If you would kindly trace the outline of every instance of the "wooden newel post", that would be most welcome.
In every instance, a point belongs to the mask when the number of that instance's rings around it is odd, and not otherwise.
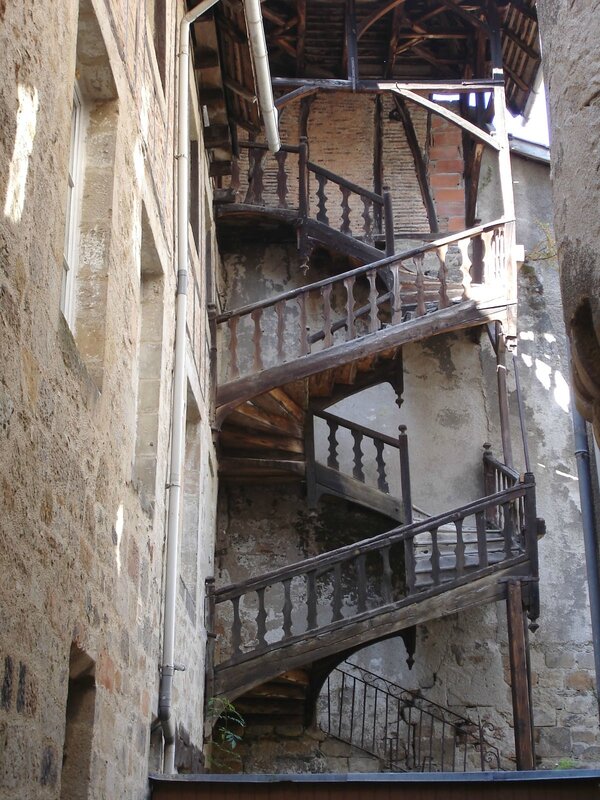
[[[407,429],[405,425],[399,425],[399,447],[401,478],[401,487],[404,517],[403,521],[404,525],[409,525],[413,523],[409,459]],[[405,540],[404,551],[405,549],[405,567],[408,590],[410,594],[414,589],[416,580],[415,567],[414,542],[411,538],[410,540]]]
[[[315,509],[317,505],[317,492],[315,468],[314,424],[314,415],[308,412],[305,418],[305,445],[306,467],[306,478],[307,504],[310,509]]]
[[[539,616],[539,585],[537,581],[539,574],[538,538],[538,519],[536,515],[536,505],[535,478],[533,473],[526,472],[523,477],[523,481],[527,486],[524,502],[525,530],[526,547],[530,565],[530,572],[534,580],[529,587],[529,599],[528,616],[531,622],[530,628],[533,633],[537,628],[536,620]]]
[[[523,604],[522,587],[520,581],[509,581],[507,587],[507,613],[511,680],[516,760],[518,770],[535,770],[535,755],[530,686],[530,678],[526,621]]]
[[[395,252],[394,229],[392,198],[389,187],[385,186],[383,191],[384,211],[385,236],[386,248],[386,256],[392,256]]]
[[[297,230],[298,242],[298,248],[302,269],[306,270],[308,266],[308,261],[310,253],[306,229],[306,225],[309,213],[309,180],[308,157],[308,142],[307,137],[301,135],[299,147],[299,172],[298,179],[299,201],[299,210],[300,222]]]

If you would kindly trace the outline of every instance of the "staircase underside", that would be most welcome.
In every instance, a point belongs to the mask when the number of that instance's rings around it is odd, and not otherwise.
[[[215,695],[225,695],[231,700],[288,670],[303,667],[337,653],[350,650],[358,644],[362,646],[375,643],[406,628],[464,610],[470,607],[492,602],[506,598],[507,579],[528,577],[531,573],[530,564],[526,555],[521,555],[502,564],[502,569],[492,566],[456,581],[451,589],[440,586],[411,595],[393,604],[358,615],[349,620],[345,619],[307,633],[287,639],[278,647],[275,642],[266,650],[253,651],[235,665],[216,665],[215,670]]]

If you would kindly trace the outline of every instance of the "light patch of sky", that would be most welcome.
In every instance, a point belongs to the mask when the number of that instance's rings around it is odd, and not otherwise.
[[[514,117],[509,113],[507,116],[507,125],[508,131],[516,137],[547,146],[549,145],[549,132],[546,101],[544,84],[542,80],[534,89],[534,95],[527,118],[520,116]]]

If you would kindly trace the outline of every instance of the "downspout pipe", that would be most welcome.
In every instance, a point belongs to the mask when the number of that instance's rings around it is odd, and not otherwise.
[[[585,555],[588,587],[596,679],[596,688],[599,689],[600,673],[600,572],[598,564],[597,543],[594,516],[589,446],[585,421],[572,401],[572,414],[580,497]]]
[[[268,57],[260,4],[260,0],[244,0],[244,7],[250,43],[250,47],[254,69],[261,114],[265,127],[265,132],[268,145],[271,152],[276,153],[281,147],[279,135],[277,111],[274,104],[270,71],[268,61]]]
[[[189,94],[190,28],[194,22],[216,4],[219,0],[203,0],[182,17],[179,32],[177,134],[177,209],[176,236],[177,270],[175,345],[171,434],[171,448],[168,485],[168,511],[167,520],[163,643],[158,714],[163,730],[164,743],[163,772],[170,774],[175,773],[175,750],[176,726],[172,708],[172,690],[174,671],[184,668],[175,663],[175,642],[180,518],[186,410],[186,330],[187,320],[189,188]],[[268,110],[273,98],[265,45],[265,59],[255,66],[261,108]],[[275,152],[279,147],[275,116],[271,115],[269,123],[265,122],[269,147]],[[259,23],[264,41],[259,8]],[[269,90],[265,99],[265,83]]]

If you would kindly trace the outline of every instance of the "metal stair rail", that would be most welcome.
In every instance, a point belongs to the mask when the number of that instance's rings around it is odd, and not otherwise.
[[[499,770],[501,766],[499,749],[486,740],[481,720],[475,722],[425,698],[418,692],[409,690],[349,661],[345,661],[328,675],[318,702],[318,720],[320,728],[327,734],[378,757],[386,770],[393,772],[455,772]]]
[[[362,355],[402,343],[397,331],[405,325],[408,338],[430,335],[444,329],[483,322],[496,317],[507,304],[510,293],[509,260],[504,242],[511,222],[499,220],[452,235],[404,252],[218,315],[215,319],[221,354],[217,403],[221,406],[245,399],[282,383],[312,374],[355,357],[358,343],[364,344]],[[432,315],[436,312],[440,314],[435,322]]]
[[[387,532],[232,585],[221,587],[210,594],[211,609],[209,615],[223,631],[231,631],[230,641],[220,641],[220,656],[216,672],[295,645],[310,652],[311,639],[333,635],[350,626],[368,627],[381,614],[399,611],[406,606],[493,575],[523,566],[537,578],[537,529],[535,511],[535,482],[528,472],[524,479],[515,485],[442,514],[395,528]],[[454,526],[455,538],[452,569],[442,563],[438,531],[446,526]],[[414,556],[417,538],[422,544],[425,537],[428,542],[428,586],[423,588],[417,581],[417,560]],[[493,514],[502,520],[502,528],[493,528],[493,536],[501,535],[502,551],[493,543],[495,558],[490,561],[487,520]],[[474,548],[465,542],[463,529],[475,530]]]

